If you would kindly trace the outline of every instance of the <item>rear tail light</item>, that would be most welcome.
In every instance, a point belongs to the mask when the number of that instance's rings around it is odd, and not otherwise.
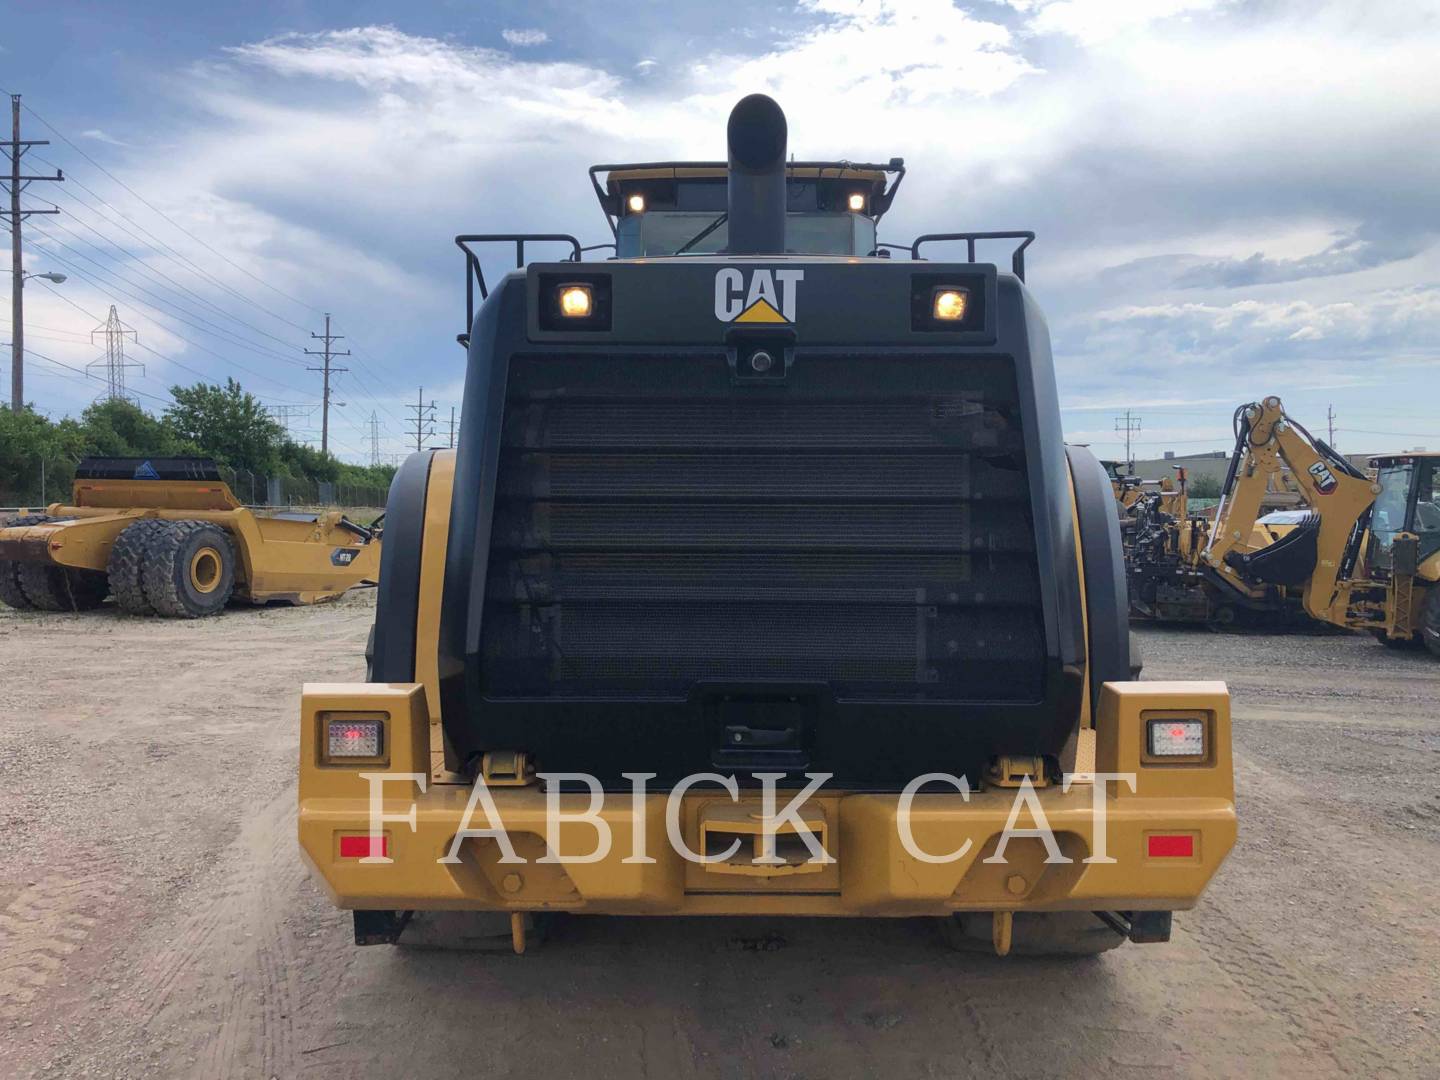
[[[1148,719],[1147,726],[1147,745],[1150,756],[1160,758],[1203,758],[1206,754],[1204,721],[1200,719],[1173,718]]]
[[[373,838],[367,835],[343,835],[339,837],[339,855],[343,858],[388,858],[388,837],[384,836]]]
[[[1147,855],[1152,858],[1164,857],[1194,858],[1194,838],[1193,834],[1177,834],[1173,835],[1153,834],[1147,837]]]
[[[384,725],[382,719],[347,720],[332,720],[327,723],[327,757],[331,759],[372,759],[381,757],[383,749],[383,733]]]

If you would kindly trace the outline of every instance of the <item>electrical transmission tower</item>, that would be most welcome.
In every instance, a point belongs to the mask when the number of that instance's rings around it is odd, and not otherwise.
[[[405,406],[411,415],[408,421],[412,430],[406,433],[414,439],[416,452],[424,450],[424,440],[434,435],[434,417],[436,406],[433,400],[427,405],[423,399],[423,386],[420,386],[416,404]]]
[[[325,313],[325,330],[323,334],[311,334],[312,338],[323,341],[323,348],[319,350],[306,349],[305,354],[323,356],[323,367],[310,367],[308,370],[323,372],[322,413],[322,431],[321,454],[328,454],[328,418],[331,401],[330,375],[348,371],[348,369],[333,367],[331,362],[333,358],[350,355],[349,350],[335,351],[332,347],[334,341],[341,340],[343,336],[330,334],[331,314]]]
[[[266,412],[279,423],[286,430],[287,434],[293,434],[292,423],[299,420],[308,421],[313,415],[315,405],[282,404],[266,406]]]
[[[368,423],[369,427],[368,434],[371,466],[379,466],[382,462],[382,456],[380,448],[380,424],[377,414],[373,411]]]
[[[1124,415],[1115,417],[1115,431],[1123,434],[1125,443],[1125,459],[1128,470],[1134,471],[1134,459],[1132,451],[1132,443],[1134,436],[1138,435],[1141,430],[1141,418],[1127,409]]]
[[[1328,443],[1331,449],[1335,449],[1335,415],[1333,409],[1333,405],[1327,405]]]
[[[455,445],[456,421],[456,408],[452,405],[450,413],[449,430],[449,437],[448,448],[454,449]]]
[[[105,374],[94,376],[106,380],[106,390],[96,397],[97,401],[134,400],[132,395],[128,394],[125,386],[127,369],[137,369],[144,375],[143,365],[126,359],[124,347],[127,338],[138,343],[138,333],[122,324],[116,306],[111,304],[106,322],[91,332],[92,344],[97,335],[104,334],[105,354],[87,365],[87,375],[102,367]]]
[[[29,148],[36,145],[48,145],[48,140],[21,140],[21,95],[12,93],[12,140],[0,142],[8,155],[10,167],[8,176],[0,179],[0,183],[9,197],[9,207],[0,211],[0,218],[6,218],[12,237],[12,346],[11,406],[18,413],[24,410],[23,370],[24,364],[23,289],[26,276],[23,265],[22,222],[32,214],[59,214],[59,209],[22,210],[20,200],[22,193],[33,181],[63,181],[63,173],[57,170],[54,176],[26,175],[21,172],[21,159]],[[43,275],[62,282],[63,275]]]

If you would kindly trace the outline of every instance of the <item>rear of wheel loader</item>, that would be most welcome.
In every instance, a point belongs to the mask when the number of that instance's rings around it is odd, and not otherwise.
[[[468,368],[459,451],[412,455],[394,479],[368,684],[308,684],[302,700],[299,837],[305,859],[339,907],[354,910],[358,943],[396,941],[415,912],[472,911],[511,916],[518,933],[535,913],[932,916],[947,920],[952,940],[1001,950],[1078,952],[1168,937],[1171,912],[1193,906],[1235,841],[1227,691],[1221,682],[1133,682],[1118,524],[1108,474],[1086,450],[1063,446],[1046,323],[1023,281],[1023,241],[1006,273],[973,255],[948,262],[874,258],[873,249],[794,255],[828,230],[792,219],[813,203],[877,217],[893,195],[860,166],[796,163],[787,187],[783,119],[769,99],[746,99],[732,117],[730,163],[616,167],[600,193],[608,214],[666,213],[665,206],[701,206],[698,223],[619,223],[620,259],[529,264],[497,283],[468,325]],[[674,234],[676,257],[626,258],[625,237]],[[692,256],[686,236],[724,227],[724,252]],[[827,174],[854,189],[816,187]],[[713,188],[675,191],[681,177]]]
[[[0,602],[21,610],[76,611],[99,607],[109,595],[126,613],[194,618],[218,613],[230,600],[306,604],[336,597],[358,584],[378,579],[380,556],[379,535],[337,513],[264,513],[241,505],[208,459],[92,459],[79,464],[70,504],[53,504],[42,514],[22,514],[0,522]]]

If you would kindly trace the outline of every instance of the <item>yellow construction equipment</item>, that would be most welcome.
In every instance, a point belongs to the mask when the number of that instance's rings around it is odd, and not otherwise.
[[[78,465],[70,504],[54,503],[43,513],[15,515],[0,522],[0,600],[14,608],[57,611],[95,608],[112,594],[122,611],[193,619],[220,611],[232,597],[255,603],[308,604],[337,597],[358,584],[379,580],[380,529],[358,525],[339,512],[301,513],[255,510],[241,505],[208,458],[87,458]]]
[[[894,197],[904,163],[787,162],[784,114],[758,94],[737,104],[729,123],[730,162],[595,166],[595,189],[615,233],[616,258],[582,263],[580,241],[562,234],[463,236],[469,286],[480,298],[459,338],[469,354],[459,449],[412,455],[393,483],[368,683],[307,684],[301,704],[298,835],[304,858],[339,907],[353,910],[357,943],[395,942],[416,911],[491,911],[518,948],[534,913],[940,917],[958,940],[1004,951],[1084,952],[1169,938],[1172,912],[1194,906],[1236,840],[1227,689],[1222,682],[1140,682],[1130,645],[1118,522],[1107,472],[1086,449],[1063,445],[1049,335],[1023,274],[1030,232],[952,233],[882,247],[874,228]],[[487,289],[476,244],[512,244],[518,268]],[[1014,242],[1006,270],[977,257],[977,243]],[[964,245],[964,259],[927,261],[920,251],[941,241]],[[570,257],[525,265],[522,252],[561,243]]]
[[[1406,453],[1372,458],[1373,480],[1286,414],[1278,396],[1240,408],[1236,414],[1237,445],[1224,486],[1212,533],[1203,555],[1207,568],[1238,591],[1252,594],[1276,585],[1303,589],[1303,608],[1313,619],[1351,629],[1368,630],[1388,645],[1422,643],[1440,657],[1440,509],[1436,489],[1440,453]],[[1270,543],[1257,543],[1256,519],[1268,477],[1286,466],[1304,493],[1311,510]]]

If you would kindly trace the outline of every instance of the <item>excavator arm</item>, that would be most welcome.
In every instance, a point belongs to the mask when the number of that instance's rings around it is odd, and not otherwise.
[[[1236,445],[1203,561],[1212,573],[1244,593],[1265,585],[1304,586],[1303,606],[1314,619],[1345,625],[1349,606],[1349,586],[1378,486],[1335,451],[1285,414],[1280,399],[1273,396],[1236,410]],[[1311,509],[1310,516],[1293,532],[1268,546],[1253,547],[1254,528],[1271,478],[1287,467]]]

